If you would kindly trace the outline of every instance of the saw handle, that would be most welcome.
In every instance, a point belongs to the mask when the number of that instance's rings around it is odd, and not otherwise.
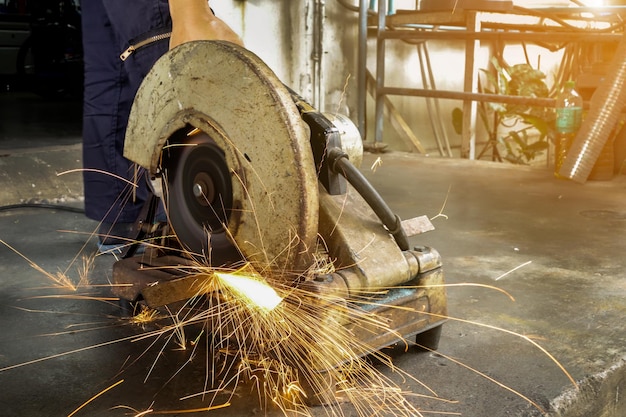
[[[407,236],[402,227],[400,218],[392,212],[390,208],[376,190],[356,167],[350,162],[347,154],[338,147],[332,147],[327,150],[327,156],[329,165],[332,171],[346,178],[346,179],[363,198],[372,209],[376,215],[394,238],[400,249],[404,251],[409,250],[409,244]]]

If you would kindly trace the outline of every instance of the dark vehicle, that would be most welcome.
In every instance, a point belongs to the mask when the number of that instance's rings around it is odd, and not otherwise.
[[[26,41],[30,35],[30,15],[27,13],[25,4],[16,4],[16,2],[9,0],[0,0],[0,76],[7,81],[16,74],[16,68],[17,56],[22,45]]]
[[[15,73],[18,86],[46,97],[82,96],[83,73],[80,5],[77,0],[4,0],[0,0],[0,24],[3,29],[0,33],[11,34],[12,45],[7,51],[7,58],[14,62]],[[15,40],[22,41],[16,52]],[[6,67],[12,62],[3,58]],[[28,34],[24,37],[24,28],[28,29]]]

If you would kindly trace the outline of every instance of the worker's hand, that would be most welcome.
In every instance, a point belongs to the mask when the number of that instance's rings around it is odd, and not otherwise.
[[[170,0],[169,5],[172,18],[172,32],[170,40],[170,49],[171,49],[183,43],[196,40],[225,40],[243,46],[242,40],[225,22],[213,15],[207,0]]]

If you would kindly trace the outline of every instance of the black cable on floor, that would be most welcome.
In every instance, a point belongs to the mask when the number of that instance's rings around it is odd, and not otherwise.
[[[62,205],[43,203],[21,203],[10,205],[0,206],[0,212],[13,210],[33,208],[57,210],[84,214],[84,209],[80,208]]]

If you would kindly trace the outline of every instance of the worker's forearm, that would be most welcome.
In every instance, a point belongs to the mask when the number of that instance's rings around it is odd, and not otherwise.
[[[208,4],[207,0],[169,0],[169,5],[173,28],[170,43],[170,49],[182,43],[194,40],[225,40],[242,45],[242,41],[234,31],[220,19],[214,16]]]
[[[206,15],[212,15],[209,5],[207,0],[169,0],[170,13],[174,22],[179,22],[206,19]]]

